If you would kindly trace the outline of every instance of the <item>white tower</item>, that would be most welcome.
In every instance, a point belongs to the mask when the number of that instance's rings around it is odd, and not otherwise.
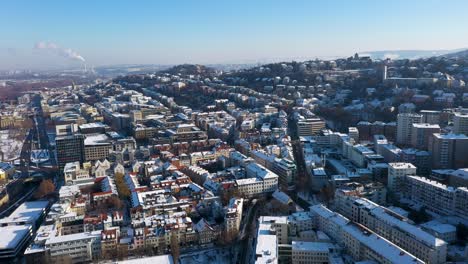
[[[384,82],[387,78],[387,67],[388,66],[384,65],[383,70],[383,80]]]

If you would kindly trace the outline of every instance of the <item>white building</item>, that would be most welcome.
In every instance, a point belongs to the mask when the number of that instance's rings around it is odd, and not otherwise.
[[[237,235],[239,231],[242,217],[243,203],[243,199],[241,198],[232,198],[229,202],[225,212],[225,227],[228,235],[232,237]]]
[[[416,123],[421,123],[422,121],[422,115],[411,113],[401,113],[403,114],[398,114],[397,119],[397,132],[396,143],[399,144],[404,145],[408,145],[411,143],[412,133],[412,125]]]
[[[415,175],[416,173],[416,168],[413,164],[409,163],[400,162],[397,162],[393,163],[389,163],[388,170],[388,186],[389,190],[395,193],[403,192],[404,190],[404,183],[407,175]]]
[[[65,262],[78,263],[87,262],[98,259],[101,251],[101,231],[94,231],[89,233],[87,232],[68,235],[60,236],[54,236],[47,240],[45,244],[50,253],[51,260],[56,263]]]
[[[386,208],[372,202],[364,198],[359,198],[351,196],[344,196],[340,195],[335,200],[338,211],[353,221],[361,224],[387,239],[393,243],[414,255],[426,263],[445,263],[447,254],[447,243],[427,232],[410,223],[408,219]]]
[[[465,187],[456,188],[447,186],[438,182],[423,177],[413,176],[408,176],[407,183],[407,189],[411,200],[425,207],[431,211],[441,215],[452,215],[468,220],[468,189]]]
[[[9,259],[14,258],[23,252],[24,248],[28,245],[28,243],[32,236],[33,230],[31,225],[13,225],[9,226],[4,226],[0,227],[0,232],[1,236],[0,243],[0,262],[4,263],[2,259]],[[5,263],[9,263],[7,260]]]
[[[356,261],[370,260],[375,262],[388,264],[392,263],[413,263],[425,263],[413,255],[384,238],[378,235],[361,225],[353,223],[343,216],[330,210],[321,204],[310,207],[310,212],[314,219],[315,227],[323,232],[342,245],[347,253]]]
[[[282,217],[265,216],[261,216],[258,220],[258,225],[257,234],[254,242],[255,244],[255,257],[254,255],[253,263],[259,264],[263,263],[264,264],[268,263],[273,264],[278,263],[279,255],[279,248],[280,244],[286,244],[288,241],[288,225],[286,216]]]
[[[453,120],[453,133],[456,134],[463,134],[468,136],[468,114],[464,113],[462,113],[456,112],[458,113],[454,113]]]
[[[49,203],[48,201],[32,201],[30,202],[26,202],[22,204],[12,213],[7,217],[0,219],[0,226],[4,227],[5,226],[10,226],[31,225],[34,232],[38,227],[39,222],[45,217],[46,210]]]
[[[90,180],[92,181],[93,179],[90,175],[89,170],[82,168],[81,169],[80,163],[81,162],[78,161],[74,162],[66,163],[64,169],[64,179],[66,184],[71,183],[75,181],[80,182]]]
[[[330,243],[320,242],[310,242],[296,241],[292,241],[292,248],[291,252],[292,258],[292,264],[315,264],[328,263],[330,255],[333,254],[336,248],[334,244]]]
[[[249,197],[271,193],[278,189],[278,175],[277,175],[264,167],[254,162],[252,162],[246,166],[246,178],[236,180],[236,182],[239,192]]]
[[[355,127],[349,127],[348,129],[348,133],[349,137],[353,139],[355,143],[359,142],[359,130]]]

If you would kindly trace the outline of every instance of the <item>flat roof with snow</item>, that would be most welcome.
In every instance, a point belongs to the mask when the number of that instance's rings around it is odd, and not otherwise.
[[[48,201],[35,201],[31,202],[26,202],[20,205],[11,215],[0,220],[0,224],[4,225],[11,224],[17,224],[30,223],[34,225],[37,220],[44,214],[47,207],[49,203]]]
[[[171,255],[162,255],[158,256],[148,257],[133,259],[131,259],[117,262],[117,263],[122,264],[174,264],[173,259]]]
[[[8,226],[0,227],[0,232],[1,236],[0,243],[0,251],[11,249],[15,249],[20,245],[22,241],[26,236],[32,232],[32,227],[29,225],[14,225],[12,226]]]

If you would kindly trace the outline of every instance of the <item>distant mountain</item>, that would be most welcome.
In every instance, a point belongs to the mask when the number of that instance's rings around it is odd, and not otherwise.
[[[162,71],[163,72],[175,75],[179,74],[186,75],[208,75],[215,74],[215,70],[213,68],[207,67],[203,65],[193,64],[183,64],[181,65],[177,65],[170,68]]]
[[[462,50],[455,52],[450,53],[442,55],[443,57],[452,58],[463,58],[468,59],[468,49],[462,49]]]
[[[457,49],[455,50],[390,50],[376,51],[372,51],[362,52],[358,54],[361,56],[365,56],[365,55],[369,56],[373,59],[384,59],[388,58],[393,59],[415,59],[431,57],[454,53],[464,50],[465,49]]]

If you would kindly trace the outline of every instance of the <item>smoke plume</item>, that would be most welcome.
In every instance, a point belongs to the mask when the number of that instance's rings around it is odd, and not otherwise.
[[[35,44],[35,49],[46,50],[50,51],[59,56],[60,56],[74,60],[84,62],[85,60],[80,54],[73,50],[68,48],[63,48],[56,44],[52,42],[40,41]]]

